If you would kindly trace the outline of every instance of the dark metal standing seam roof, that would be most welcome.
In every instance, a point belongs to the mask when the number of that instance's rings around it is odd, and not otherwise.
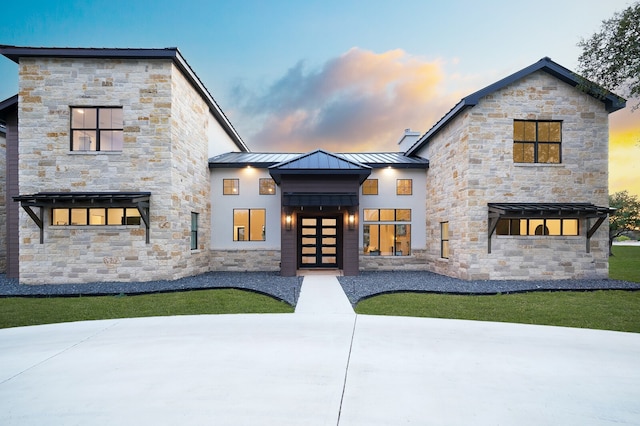
[[[626,100],[618,96],[602,87],[595,84],[556,63],[546,56],[537,62],[464,98],[457,104],[429,130],[412,146],[406,151],[406,155],[411,155],[415,153],[428,143],[429,140],[466,108],[475,106],[482,98],[539,70],[543,71],[574,87],[587,84],[586,93],[603,102],[607,112],[611,113],[623,108],[626,106]]]
[[[303,155],[299,153],[253,153],[229,152],[209,159],[209,168],[239,168],[248,166],[260,168],[268,168],[277,164],[291,160]],[[428,160],[417,156],[411,157],[406,156],[402,153],[396,152],[373,152],[371,153],[334,153],[338,157],[373,168],[382,168],[386,167],[428,169],[429,164]]]
[[[542,217],[546,218],[557,217],[602,217],[614,212],[616,210],[608,207],[602,207],[589,203],[488,203],[489,212],[494,212],[502,217]]]
[[[325,175],[356,176],[361,183],[371,174],[371,167],[349,160],[345,159],[335,154],[319,149],[309,153],[303,154],[286,161],[279,163],[269,167],[269,173],[278,185],[283,175],[291,176],[310,175]]]

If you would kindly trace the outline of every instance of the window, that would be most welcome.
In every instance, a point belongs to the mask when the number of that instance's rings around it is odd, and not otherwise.
[[[260,178],[259,181],[259,194],[262,195],[275,195],[276,193],[276,188],[275,181],[271,178]]]
[[[407,256],[411,254],[411,209],[364,209],[363,242],[365,255],[374,256],[382,255],[393,256]]]
[[[514,141],[513,152],[513,159],[515,163],[561,163],[561,121],[536,121],[514,120],[514,124],[513,137]]]
[[[365,195],[378,195],[378,179],[368,179],[363,182],[362,189],[362,194]]]
[[[198,249],[198,220],[199,214],[197,213],[193,213],[192,211],[191,216],[191,247],[190,245],[191,250],[195,250]]]
[[[532,236],[538,235],[555,236],[579,236],[579,223],[578,219],[500,219],[496,227],[496,235],[509,235]]]
[[[397,195],[412,195],[412,179],[398,179],[397,182],[397,192],[396,190]]]
[[[71,107],[71,151],[122,151],[124,138],[123,125],[123,111],[122,107]]]
[[[441,236],[441,258],[449,259],[449,222],[440,222]]]
[[[233,241],[265,241],[266,211],[265,209],[233,209]]]
[[[223,195],[238,195],[239,193],[239,179],[223,179]]]
[[[51,224],[55,226],[61,226],[76,225],[80,226],[89,225],[140,225],[141,217],[137,208],[53,208]]]

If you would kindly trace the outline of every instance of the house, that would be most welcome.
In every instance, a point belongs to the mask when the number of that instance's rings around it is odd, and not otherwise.
[[[174,279],[210,271],[274,271],[291,276],[304,268],[341,269],[346,276],[365,270],[425,270],[469,280],[607,277],[608,271],[606,218],[608,214],[608,114],[624,107],[626,102],[611,92],[580,90],[581,78],[547,57],[463,99],[424,135],[406,129],[395,152],[334,153],[319,149],[306,153],[252,153],[177,49],[86,49],[2,47],[0,53],[20,65],[20,95],[0,103],[0,117],[6,124],[7,141],[6,156],[6,273],[25,283]]]

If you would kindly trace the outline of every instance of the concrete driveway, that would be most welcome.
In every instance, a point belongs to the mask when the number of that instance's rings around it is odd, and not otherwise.
[[[357,315],[341,300],[334,277],[306,277],[295,314],[185,316],[79,322],[0,330],[0,425],[193,425],[391,425],[410,424],[433,425],[567,425],[640,424],[640,334],[565,328],[448,320]]]

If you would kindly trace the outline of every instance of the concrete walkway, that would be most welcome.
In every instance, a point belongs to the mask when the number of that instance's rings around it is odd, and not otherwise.
[[[0,425],[141,425],[368,425],[431,424],[440,425],[567,425],[640,424],[640,334],[482,322],[356,315],[340,300],[335,279],[305,277],[296,314],[182,316],[81,322],[0,330]]]

